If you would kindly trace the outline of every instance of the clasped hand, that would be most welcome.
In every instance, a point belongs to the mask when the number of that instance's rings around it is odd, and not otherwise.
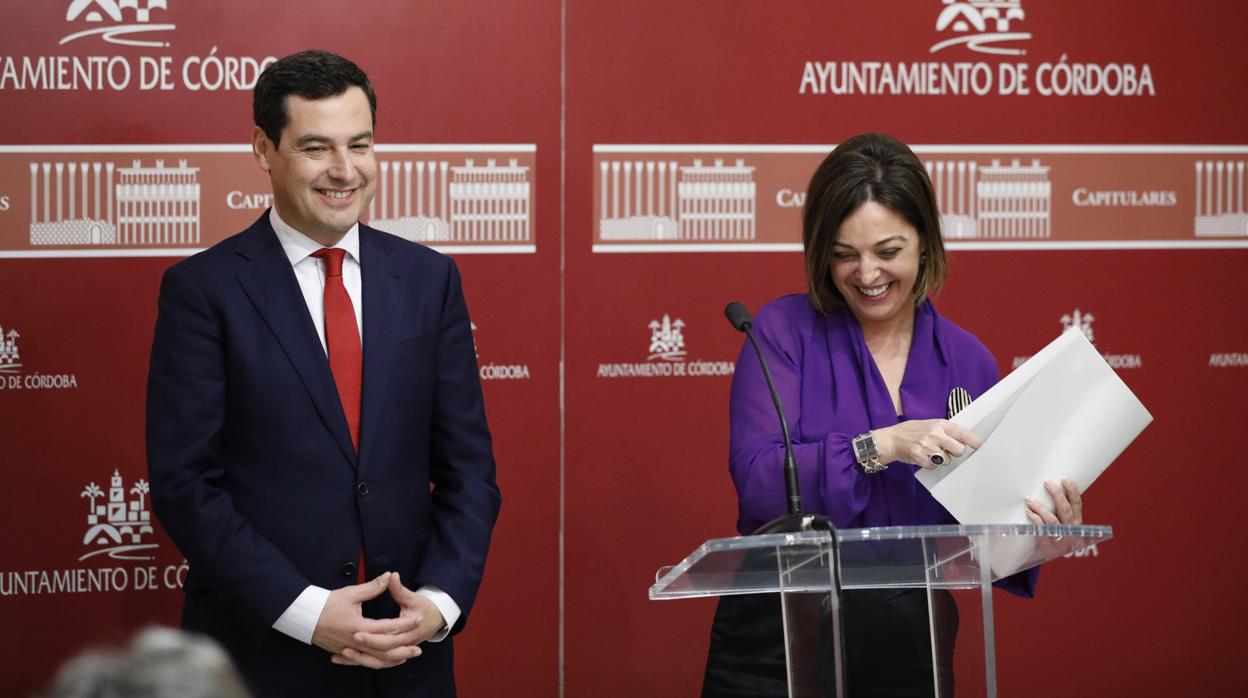
[[[397,666],[421,654],[420,643],[426,641],[443,626],[444,620],[436,605],[427,598],[403,586],[398,573],[387,572],[366,583],[344,587],[331,592],[319,618],[312,639],[314,644],[331,653],[331,661],[343,665],[356,665],[374,669],[382,669]],[[365,618],[362,613],[362,604],[379,596],[388,590],[401,609],[397,618],[380,619]]]

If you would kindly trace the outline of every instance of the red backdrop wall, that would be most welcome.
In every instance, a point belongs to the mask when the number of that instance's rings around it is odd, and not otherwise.
[[[802,287],[797,194],[822,153],[844,137],[874,129],[912,142],[939,182],[951,250],[951,281],[936,300],[942,312],[980,336],[1006,372],[1073,322],[1082,325],[1156,419],[1088,493],[1088,522],[1114,525],[1115,539],[1088,555],[1048,565],[1035,601],[997,596],[1001,693],[1026,696],[1037,674],[1055,678],[1074,695],[1223,694],[1248,680],[1237,630],[1248,620],[1237,543],[1238,397],[1248,386],[1245,181],[1248,62],[1239,46],[1248,11],[1241,3],[1170,4],[1025,0],[995,4],[919,0],[874,2],[411,2],[260,4],[223,0],[108,12],[113,3],[38,3],[3,2],[0,54],[0,470],[8,503],[1,510],[0,627],[30,650],[0,658],[0,685],[19,696],[46,682],[62,660],[88,644],[117,641],[149,622],[176,623],[182,558],[158,526],[144,532],[143,392],[159,275],[174,260],[236,232],[263,210],[266,183],[249,159],[250,80],[265,59],[313,46],[345,53],[369,72],[379,92],[379,153],[393,177],[370,219],[454,255],[464,271],[505,502],[480,599],[457,648],[462,695],[693,695],[699,687],[713,602],[648,602],[655,569],[676,562],[704,539],[734,534],[735,500],[726,470],[726,398],[739,338],[719,315],[728,299],[754,307]],[[477,205],[498,223],[472,229],[462,207]],[[452,186],[481,179],[494,190]]]

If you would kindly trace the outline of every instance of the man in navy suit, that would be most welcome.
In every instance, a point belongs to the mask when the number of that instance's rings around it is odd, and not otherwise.
[[[378,169],[373,149],[376,97],[366,75],[351,61],[322,51],[307,51],[281,59],[264,70],[255,87],[253,151],[272,183],[275,205],[246,230],[169,268],[162,280],[148,386],[147,445],[153,505],[161,523],[191,564],[184,588],[183,627],[213,636],[223,643],[258,696],[454,696],[452,635],[462,629],[476,595],[500,501],[468,315],[456,265],[444,255],[358,223],[374,192]]]

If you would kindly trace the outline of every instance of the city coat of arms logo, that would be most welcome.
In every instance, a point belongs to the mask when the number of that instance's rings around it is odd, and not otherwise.
[[[650,338],[646,360],[642,361],[598,364],[596,374],[600,378],[670,378],[732,376],[736,364],[727,360],[711,360],[688,357],[684,332],[687,323],[681,318],[673,318],[670,313],[666,313],[649,322]]]
[[[1025,53],[1025,49],[1002,45],[1030,39],[1032,34],[1026,32],[1012,31],[1012,23],[1024,20],[1025,16],[1021,0],[942,0],[944,6],[936,21],[936,32],[955,33],[954,37],[940,41],[929,48],[932,53],[954,46],[962,45],[975,52],[1003,55],[1021,55]]]
[[[11,328],[5,333],[3,326],[0,326],[0,373],[18,373],[22,367],[17,340],[20,336],[17,330]]]
[[[154,533],[151,521],[151,513],[147,506],[147,496],[150,490],[149,484],[142,477],[127,490],[119,470],[115,469],[112,475],[107,493],[94,481],[85,486],[79,497],[88,499],[89,507],[86,522],[87,526],[82,543],[90,549],[78,558],[82,560],[99,555],[122,560],[152,560],[155,556],[142,551],[149,551],[158,547],[157,543],[143,543],[143,537]],[[128,499],[127,494],[135,495]]]
[[[669,314],[664,313],[661,320],[657,319],[650,321],[649,326],[651,333],[648,361],[660,360],[669,361],[683,361],[686,355],[683,331],[685,324],[680,318],[672,320]]]
[[[1092,327],[1095,317],[1092,313],[1076,307],[1072,312],[1061,315],[1060,322],[1064,331],[1077,330],[1082,333],[1089,343],[1095,344],[1095,335]],[[1143,368],[1142,356],[1137,353],[1113,353],[1104,351],[1098,346],[1097,350],[1108,365],[1114,370],[1133,369]],[[1028,360],[1030,356],[1014,356],[1013,367],[1017,368]]]
[[[1064,330],[1077,329],[1084,335],[1089,342],[1095,344],[1095,339],[1092,324],[1095,319],[1092,313],[1076,308],[1073,312],[1063,315],[1060,319]],[[1103,351],[1102,356],[1108,365],[1115,370],[1126,369],[1138,369],[1143,367],[1141,354],[1131,353],[1112,353]]]
[[[177,27],[172,24],[151,24],[153,10],[168,11],[167,0],[72,0],[66,12],[66,21],[70,23],[83,22],[90,25],[100,25],[70,33],[58,42],[63,45],[85,37],[98,35],[106,42],[119,45],[146,47],[168,47],[167,41],[138,38],[134,35],[173,30]],[[133,19],[132,23],[126,23],[128,13]]]
[[[1091,313],[1084,313],[1080,309],[1076,308],[1072,313],[1064,315],[1060,318],[1064,330],[1075,328],[1082,332],[1089,342],[1094,344],[1094,336],[1092,327],[1092,323],[1095,318]]]
[[[72,390],[78,387],[76,374],[67,372],[40,370],[38,365],[31,366],[29,350],[24,358],[18,342],[22,335],[17,329],[10,326],[7,330],[0,323],[0,391],[57,390]]]

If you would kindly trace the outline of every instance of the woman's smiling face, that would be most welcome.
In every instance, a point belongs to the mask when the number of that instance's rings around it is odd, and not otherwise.
[[[865,325],[891,322],[904,312],[913,312],[915,284],[919,273],[921,247],[918,232],[901,215],[874,201],[867,201],[860,206],[842,222],[833,244],[831,272],[834,283],[859,323]]]

